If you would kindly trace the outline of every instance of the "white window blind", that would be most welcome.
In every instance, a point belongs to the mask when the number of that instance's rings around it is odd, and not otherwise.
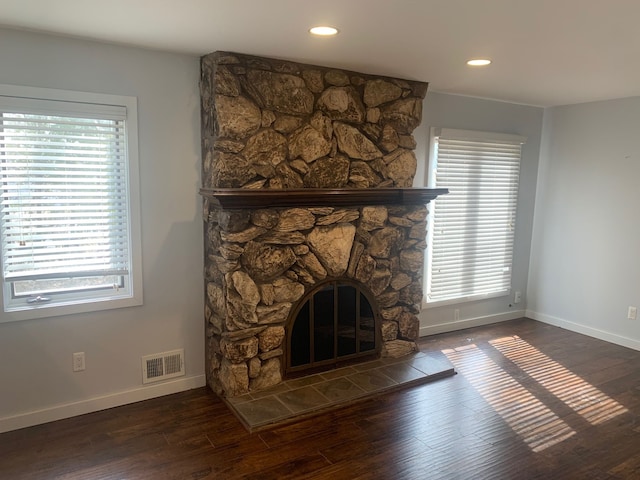
[[[124,129],[122,120],[89,119],[73,117],[50,116],[16,113],[1,113],[0,145],[2,157],[2,216],[3,260],[5,280],[21,280],[70,276],[115,275],[128,273],[128,243],[126,223],[127,202]]]
[[[429,180],[430,186],[448,188],[451,193],[438,199],[432,204],[429,219],[429,237],[427,253],[426,292],[427,303],[460,301],[505,294],[510,292],[513,257],[514,231],[516,215],[521,153],[521,146],[526,139],[520,136],[446,129],[433,129]]]
[[[131,297],[132,248],[129,151],[126,106],[4,96],[0,97],[0,229],[4,310],[8,311],[39,307],[40,301],[69,304],[108,299]]]

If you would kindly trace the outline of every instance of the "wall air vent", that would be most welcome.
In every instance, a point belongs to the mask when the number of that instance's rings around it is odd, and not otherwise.
[[[149,383],[185,375],[184,358],[184,349],[180,349],[172,351],[144,356],[142,358],[143,384]]]

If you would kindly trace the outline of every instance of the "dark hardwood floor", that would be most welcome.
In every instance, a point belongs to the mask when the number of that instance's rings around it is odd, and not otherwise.
[[[219,399],[203,388],[0,435],[0,478],[7,479],[351,479],[640,479],[640,352],[525,319],[421,339],[423,351],[443,352],[460,373],[454,377],[378,397],[288,425],[249,434]]]

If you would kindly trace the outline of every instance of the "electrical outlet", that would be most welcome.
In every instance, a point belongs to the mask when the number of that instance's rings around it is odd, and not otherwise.
[[[631,320],[636,320],[637,316],[637,308],[634,306],[629,306],[628,309],[628,319]]]
[[[84,371],[85,369],[85,352],[75,352],[77,353],[73,353],[73,371],[75,372]]]
[[[514,303],[516,304],[520,303],[521,299],[521,293],[520,291],[516,291],[514,295]]]

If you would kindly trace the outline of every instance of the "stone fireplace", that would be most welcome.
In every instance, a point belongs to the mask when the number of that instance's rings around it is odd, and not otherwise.
[[[286,375],[309,368],[328,368],[352,359],[370,356],[400,356],[414,351],[419,329],[418,314],[422,298],[422,274],[426,232],[426,203],[447,190],[411,189],[416,167],[412,132],[419,124],[428,84],[218,51],[201,59],[203,188],[205,232],[206,340],[206,373],[209,386],[220,395],[231,397],[277,385]]]

